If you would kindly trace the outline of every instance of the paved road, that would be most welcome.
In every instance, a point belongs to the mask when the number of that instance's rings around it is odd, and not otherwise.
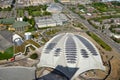
[[[69,10],[66,6],[60,5],[63,6],[65,10],[69,12],[69,14],[70,14],[75,17],[78,19],[76,20],[78,20],[82,23],[87,27],[88,27],[89,31],[91,31],[98,35],[100,38],[113,48],[118,52],[120,53],[120,44],[119,44],[115,42],[108,36],[98,30],[94,28],[93,27],[93,26],[89,24],[87,20],[85,20],[81,19],[78,15]]]

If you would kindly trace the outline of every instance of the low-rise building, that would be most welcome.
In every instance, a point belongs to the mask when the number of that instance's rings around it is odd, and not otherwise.
[[[2,8],[6,8],[11,7],[13,0],[0,0],[0,7]]]
[[[15,22],[13,25],[13,29],[14,27],[15,31],[21,31],[19,32],[23,31],[26,31],[30,25],[28,22],[20,21]]]
[[[116,18],[115,20],[114,18],[114,23],[116,24],[120,24],[120,18]]]
[[[102,0],[100,1],[105,2],[116,1],[120,2],[120,0]]]
[[[67,4],[87,4],[91,3],[91,0],[58,0],[62,3]]]
[[[120,39],[120,35],[118,34],[111,33],[111,37],[112,36],[117,39]]]
[[[115,38],[120,39],[120,35],[114,35]]]
[[[101,22],[104,24],[109,23],[109,24],[113,23],[114,24],[118,24],[119,26],[120,22],[120,18],[112,18],[110,19],[106,19]]]
[[[112,30],[115,30],[115,32],[120,33],[120,28],[115,28]]]
[[[12,32],[5,30],[1,31],[0,32],[0,51],[4,51],[5,50],[9,47],[13,45],[12,42]]]
[[[18,21],[23,21],[23,18],[22,17],[18,17],[17,20]]]
[[[59,0],[60,2],[65,3],[70,3],[70,0]]]
[[[55,1],[53,0],[28,0],[30,1],[30,5],[36,5],[43,4],[47,4]]]
[[[54,1],[55,0],[18,0],[16,1],[17,5],[17,6],[21,7],[28,6],[35,6],[43,4],[48,4]]]
[[[46,17],[35,17],[35,21],[38,28],[48,27],[49,26],[53,26],[62,25],[68,21],[68,18],[63,14],[53,14],[52,16]]]
[[[105,2],[116,1],[120,1],[120,0],[92,0],[90,1],[97,2]]]

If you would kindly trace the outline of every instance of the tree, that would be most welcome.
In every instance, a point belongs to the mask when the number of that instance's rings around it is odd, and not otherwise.
[[[2,8],[0,6],[0,11],[2,11]]]
[[[60,1],[58,0],[54,0],[54,2],[58,3]]]
[[[38,58],[38,54],[36,53],[32,53],[34,54],[30,55],[30,58],[33,59],[37,59]]]
[[[42,10],[46,11],[46,10],[48,6],[47,5],[43,5],[42,8]]]
[[[43,16],[47,15],[51,15],[51,13],[46,11],[44,11],[43,14]]]

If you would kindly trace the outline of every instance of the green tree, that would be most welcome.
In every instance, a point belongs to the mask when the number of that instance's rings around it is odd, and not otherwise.
[[[29,58],[33,59],[37,59],[38,58],[38,54],[36,53],[33,54],[29,56],[31,57]]]
[[[51,15],[51,13],[46,11],[44,11],[43,14],[43,16],[47,15]]]
[[[58,0],[54,0],[54,2],[58,3],[60,1]]]

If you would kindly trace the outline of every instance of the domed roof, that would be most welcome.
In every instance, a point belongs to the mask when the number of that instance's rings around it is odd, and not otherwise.
[[[105,68],[102,63],[101,57],[97,49],[93,43],[84,37],[76,34],[68,33],[63,33],[61,34],[60,34],[54,37],[49,41],[47,42],[42,51],[41,57],[40,60],[40,64],[39,62],[38,66],[45,67],[49,67],[54,68],[59,71],[66,75],[67,77],[71,79],[72,77],[77,76],[82,73],[89,70],[94,69],[98,69],[105,70]]]
[[[15,39],[22,39],[18,34],[14,34],[12,40],[14,43]]]
[[[50,5],[47,9],[48,12],[55,13],[60,13],[62,11],[62,7],[54,3]]]

